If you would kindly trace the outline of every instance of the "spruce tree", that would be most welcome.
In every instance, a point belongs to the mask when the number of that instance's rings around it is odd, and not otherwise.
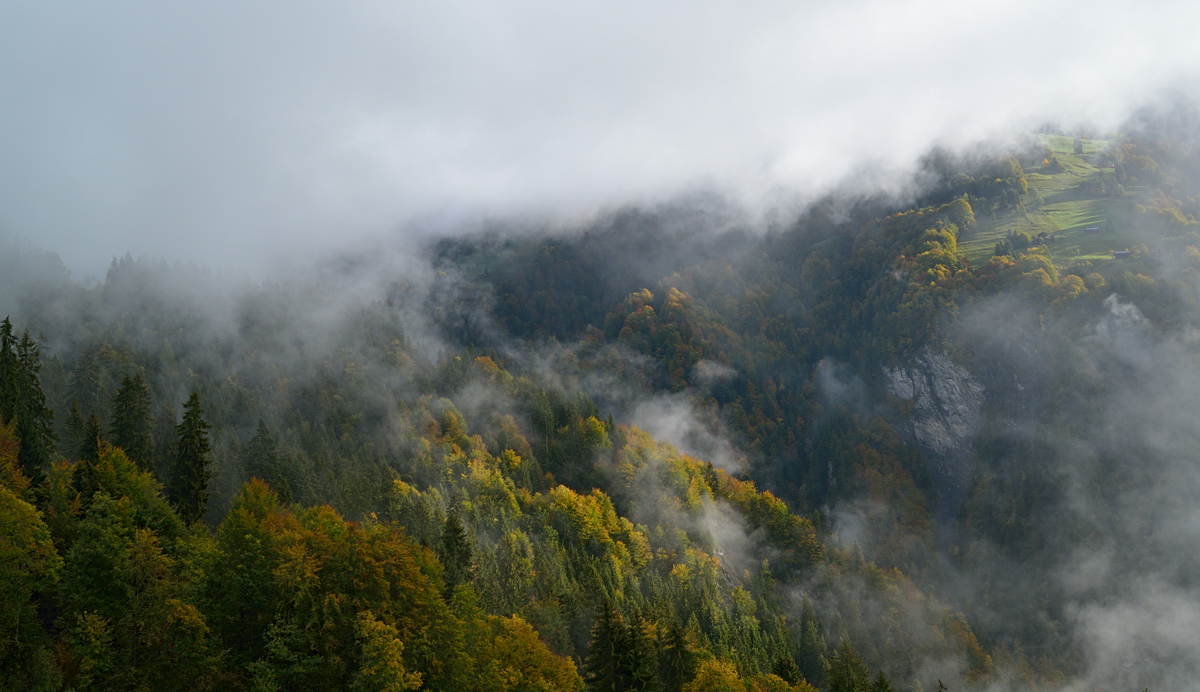
[[[779,677],[786,682],[792,685],[798,685],[804,678],[792,656],[784,651],[776,660],[772,668],[771,672]]]
[[[110,433],[110,440],[113,445],[122,449],[131,460],[142,470],[151,470],[153,463],[153,442],[151,414],[151,398],[149,388],[139,372],[132,377],[127,375],[122,378],[121,384],[114,396],[112,413],[113,417]]]
[[[37,373],[42,370],[42,351],[26,330],[17,346],[16,381],[17,401],[12,414],[17,423],[17,434],[20,441],[20,450],[18,456],[27,476],[35,483],[40,483],[53,460],[55,443],[54,424],[54,412],[46,406],[46,394],[42,390],[42,385]],[[0,329],[12,329],[10,324]]]
[[[694,654],[689,647],[684,629],[677,620],[672,619],[665,634],[662,654],[660,660],[663,681],[666,692],[680,692],[684,684],[693,678],[695,672],[696,662]]]
[[[93,464],[99,461],[100,445],[103,439],[102,428],[97,414],[93,411],[89,416],[84,426],[83,433],[79,441],[79,446],[76,451],[76,459],[80,462]]]
[[[20,391],[21,369],[15,351],[16,344],[10,319],[6,317],[0,324],[0,417],[9,422],[15,420]]]
[[[461,584],[469,582],[472,577],[472,553],[471,546],[457,511],[452,508],[446,515],[439,554],[444,568],[444,579],[447,597],[453,594],[454,589]]]
[[[872,683],[870,673],[861,657],[847,639],[842,639],[841,643],[828,663],[826,674],[828,686],[828,692],[871,692]]]
[[[637,690],[645,692],[657,692],[661,689],[657,673],[658,664],[654,647],[645,632],[645,623],[640,614],[636,613],[629,620],[625,641],[626,668],[629,672],[628,690]]]
[[[592,629],[585,665],[585,681],[589,690],[596,692],[622,692],[627,689],[628,671],[624,666],[627,632],[621,617],[611,603],[606,600],[599,611],[597,619]]]
[[[210,463],[210,444],[206,432],[212,427],[204,420],[198,392],[193,390],[184,408],[184,415],[176,430],[177,445],[175,467],[171,482],[169,496],[181,519],[188,522],[198,521],[206,513],[209,494],[207,488],[211,474]]]
[[[825,640],[821,632],[821,624],[810,599],[805,595],[799,626],[800,638],[796,660],[797,665],[802,675],[812,684],[819,687],[824,685],[827,648]]]
[[[85,349],[79,357],[69,377],[68,386],[68,395],[79,402],[81,410],[87,411],[100,410],[102,406],[100,391],[100,370],[95,354],[89,349]]]
[[[98,482],[96,478],[96,466],[99,461],[103,441],[101,427],[97,414],[93,411],[88,418],[80,438],[80,443],[75,455],[78,462],[75,473],[75,484],[85,505],[89,504],[92,497],[98,487]]]
[[[64,438],[60,440],[60,454],[64,459],[75,460],[78,451],[82,445],[84,439],[86,424],[81,412],[78,401],[73,399],[71,403],[65,423],[65,433]]]
[[[285,469],[279,454],[276,440],[263,420],[259,418],[255,434],[242,451],[243,480],[247,481],[253,478],[260,478],[276,491],[282,501],[291,503],[293,499],[292,490],[285,474]]]
[[[174,407],[168,403],[164,403],[159,409],[154,418],[153,436],[154,444],[154,473],[159,480],[165,484],[169,484],[174,474],[175,463],[177,455],[177,434],[178,418]]]
[[[878,671],[878,672],[874,682],[871,688],[871,692],[895,692],[895,688],[891,685],[890,681],[882,670]]]

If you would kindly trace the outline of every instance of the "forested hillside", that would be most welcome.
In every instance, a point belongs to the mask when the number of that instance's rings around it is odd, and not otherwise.
[[[769,231],[753,230],[710,199],[618,211],[578,229],[532,233],[515,227],[430,241],[418,255],[382,250],[339,256],[281,279],[251,283],[190,266],[125,255],[96,283],[77,282],[52,252],[10,242],[0,259],[0,575],[0,688],[39,690],[711,690],[780,691],[1186,689],[1200,672],[1187,632],[1200,625],[1195,408],[1200,399],[1200,158],[1190,121],[1158,117],[1106,134],[1044,132],[987,155],[928,155],[919,193],[899,199],[832,195]]]

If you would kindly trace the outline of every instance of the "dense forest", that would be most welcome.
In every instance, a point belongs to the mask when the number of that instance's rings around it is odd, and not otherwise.
[[[1186,689],[1200,673],[1193,635],[1200,621],[1198,410],[1200,403],[1200,160],[1191,116],[1158,113],[1108,133],[1034,133],[999,153],[932,152],[922,161],[920,192],[904,198],[832,194],[775,228],[755,231],[711,198],[619,210],[577,229],[531,232],[509,225],[428,242],[419,253],[384,248],[338,256],[283,278],[250,283],[192,266],[124,255],[97,282],[76,281],[52,251],[10,241],[0,257],[0,573],[0,688],[18,690],[527,690],[790,691]]]

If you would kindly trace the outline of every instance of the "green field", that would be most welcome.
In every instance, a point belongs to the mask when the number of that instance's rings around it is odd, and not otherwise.
[[[1028,232],[1032,237],[1044,231],[1055,236],[1055,241],[1046,245],[1049,255],[1057,265],[1068,266],[1081,261],[1112,262],[1110,251],[1126,249],[1142,241],[1123,221],[1132,199],[1143,191],[1139,188],[1127,188],[1123,197],[1092,198],[1080,193],[1080,183],[1101,173],[1097,154],[1107,147],[1108,141],[1083,139],[1084,154],[1077,156],[1073,153],[1073,137],[1061,135],[1039,135],[1039,139],[1053,150],[1061,167],[1057,171],[1027,170],[1025,175],[1031,194],[1034,190],[1045,200],[1039,209],[1022,212],[1013,211],[993,214],[977,210],[975,226],[960,235],[959,250],[973,266],[981,266],[992,256],[996,243],[1006,237],[1009,231]],[[1099,235],[1086,235],[1084,229],[1091,226],[1105,228],[1111,219],[1113,226],[1111,233],[1105,230]]]

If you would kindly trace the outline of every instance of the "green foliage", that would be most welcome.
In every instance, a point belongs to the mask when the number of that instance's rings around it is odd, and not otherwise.
[[[144,470],[153,469],[153,433],[151,415],[151,395],[147,384],[139,372],[132,377],[126,376],[122,379],[120,387],[115,394],[112,406],[112,422],[109,437],[112,444],[123,449],[128,457]]]
[[[261,479],[277,492],[282,501],[290,503],[293,499],[293,491],[288,478],[289,470],[278,449],[278,444],[275,437],[264,421],[260,418],[255,429],[255,433],[242,452],[242,475],[245,482],[253,478]]]
[[[861,657],[848,640],[844,638],[827,665],[826,676],[829,692],[872,692],[872,683],[870,673]]]
[[[401,692],[420,689],[422,680],[421,673],[411,673],[405,670],[403,655],[404,648],[395,627],[379,621],[368,611],[360,612],[355,624],[355,632],[361,651],[360,664],[350,684],[350,692]]]
[[[11,321],[6,317],[0,324],[0,419],[15,422],[17,436],[20,441],[19,460],[25,474],[38,483],[42,479],[52,459],[56,438],[53,427],[53,412],[48,408],[39,377],[42,366],[40,346],[25,331],[19,340],[15,337]]]
[[[184,415],[176,430],[176,460],[171,474],[170,495],[172,502],[180,516],[186,522],[193,522],[202,518],[206,512],[209,496],[208,486],[211,474],[210,444],[207,433],[211,427],[204,419],[198,392],[193,390],[184,407]]]
[[[458,513],[452,508],[447,514],[442,534],[439,556],[445,569],[443,575],[448,597],[459,586],[469,581],[474,574],[471,544],[467,536]]]

